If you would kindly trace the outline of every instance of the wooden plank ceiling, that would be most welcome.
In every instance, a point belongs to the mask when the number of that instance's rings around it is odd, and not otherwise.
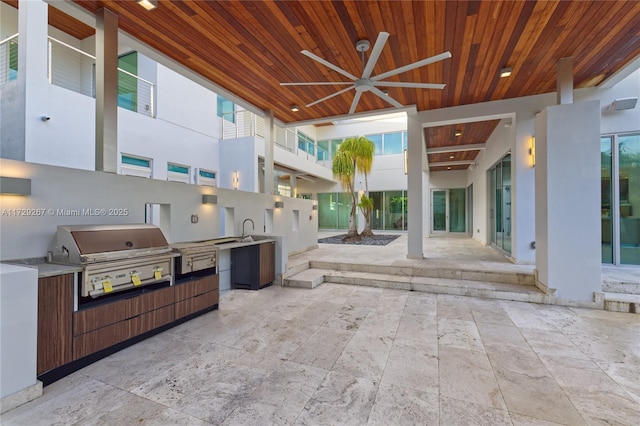
[[[305,105],[345,88],[339,85],[281,87],[279,82],[347,81],[346,77],[299,53],[305,49],[357,76],[362,74],[362,60],[354,46],[357,40],[366,39],[374,44],[379,32],[386,31],[390,36],[373,71],[374,76],[450,50],[451,58],[385,79],[396,82],[446,83],[445,90],[388,87],[388,95],[405,105],[415,105],[418,111],[555,92],[556,64],[560,58],[574,56],[574,83],[577,88],[596,86],[640,54],[640,1],[558,1],[473,1],[385,0],[313,1],[283,0],[239,1],[159,0],[157,9],[148,12],[132,0],[72,0],[92,13],[104,6],[119,15],[119,27],[139,40],[261,109],[274,111],[275,117],[287,123],[339,116],[348,112],[356,91],[352,90],[310,107]],[[391,105],[371,93],[364,92],[355,112],[388,109]],[[514,69],[510,78],[499,78],[499,70],[505,66]],[[293,104],[301,106],[299,112],[291,112]]]
[[[428,153],[429,148],[453,148],[463,146],[483,145],[487,141],[501,120],[490,120],[470,123],[463,123],[441,126],[424,128],[424,138],[427,150],[427,154],[430,171],[464,170],[468,168],[471,164],[459,165],[437,166],[438,163],[453,163],[461,161],[474,161],[481,150],[469,150],[453,152],[432,153]]]

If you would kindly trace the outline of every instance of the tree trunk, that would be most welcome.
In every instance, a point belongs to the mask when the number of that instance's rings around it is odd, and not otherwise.
[[[364,214],[365,219],[365,225],[363,230],[360,236],[372,236],[374,235],[371,229],[371,224],[370,220],[371,214],[371,210],[367,209],[367,211],[362,213]]]

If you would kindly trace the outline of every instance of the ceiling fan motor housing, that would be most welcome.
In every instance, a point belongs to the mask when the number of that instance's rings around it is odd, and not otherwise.
[[[370,46],[370,42],[367,40],[361,40],[357,41],[355,46],[357,51],[361,52],[365,52],[369,50]]]

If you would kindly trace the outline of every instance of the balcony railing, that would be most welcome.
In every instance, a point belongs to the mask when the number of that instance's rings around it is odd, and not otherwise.
[[[4,84],[17,78],[18,66],[18,33],[1,41],[0,42],[0,85]]]
[[[233,139],[245,137],[265,137],[265,128],[264,119],[249,111],[243,110],[231,113],[223,114],[222,119],[222,139]],[[288,151],[300,157],[327,167],[331,168],[331,161],[319,160],[315,154],[318,148],[316,143],[314,145],[313,152],[308,152],[300,148],[298,144],[299,138],[296,131],[293,129],[276,126],[274,142],[275,146]]]
[[[59,40],[48,36],[48,77],[49,83],[88,96],[95,97],[96,78],[95,71],[96,57]],[[118,106],[155,118],[154,97],[155,88],[153,83],[118,67]]]

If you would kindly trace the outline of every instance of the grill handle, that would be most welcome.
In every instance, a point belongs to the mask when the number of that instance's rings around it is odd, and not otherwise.
[[[113,293],[117,292],[131,288],[136,287],[140,287],[146,285],[169,280],[170,281],[173,277],[169,274],[164,275],[159,279],[152,278],[150,279],[142,280],[139,286],[136,286],[132,283],[128,283],[113,287]],[[105,294],[104,289],[95,289],[90,291],[89,290],[89,295],[94,298],[101,296]]]

